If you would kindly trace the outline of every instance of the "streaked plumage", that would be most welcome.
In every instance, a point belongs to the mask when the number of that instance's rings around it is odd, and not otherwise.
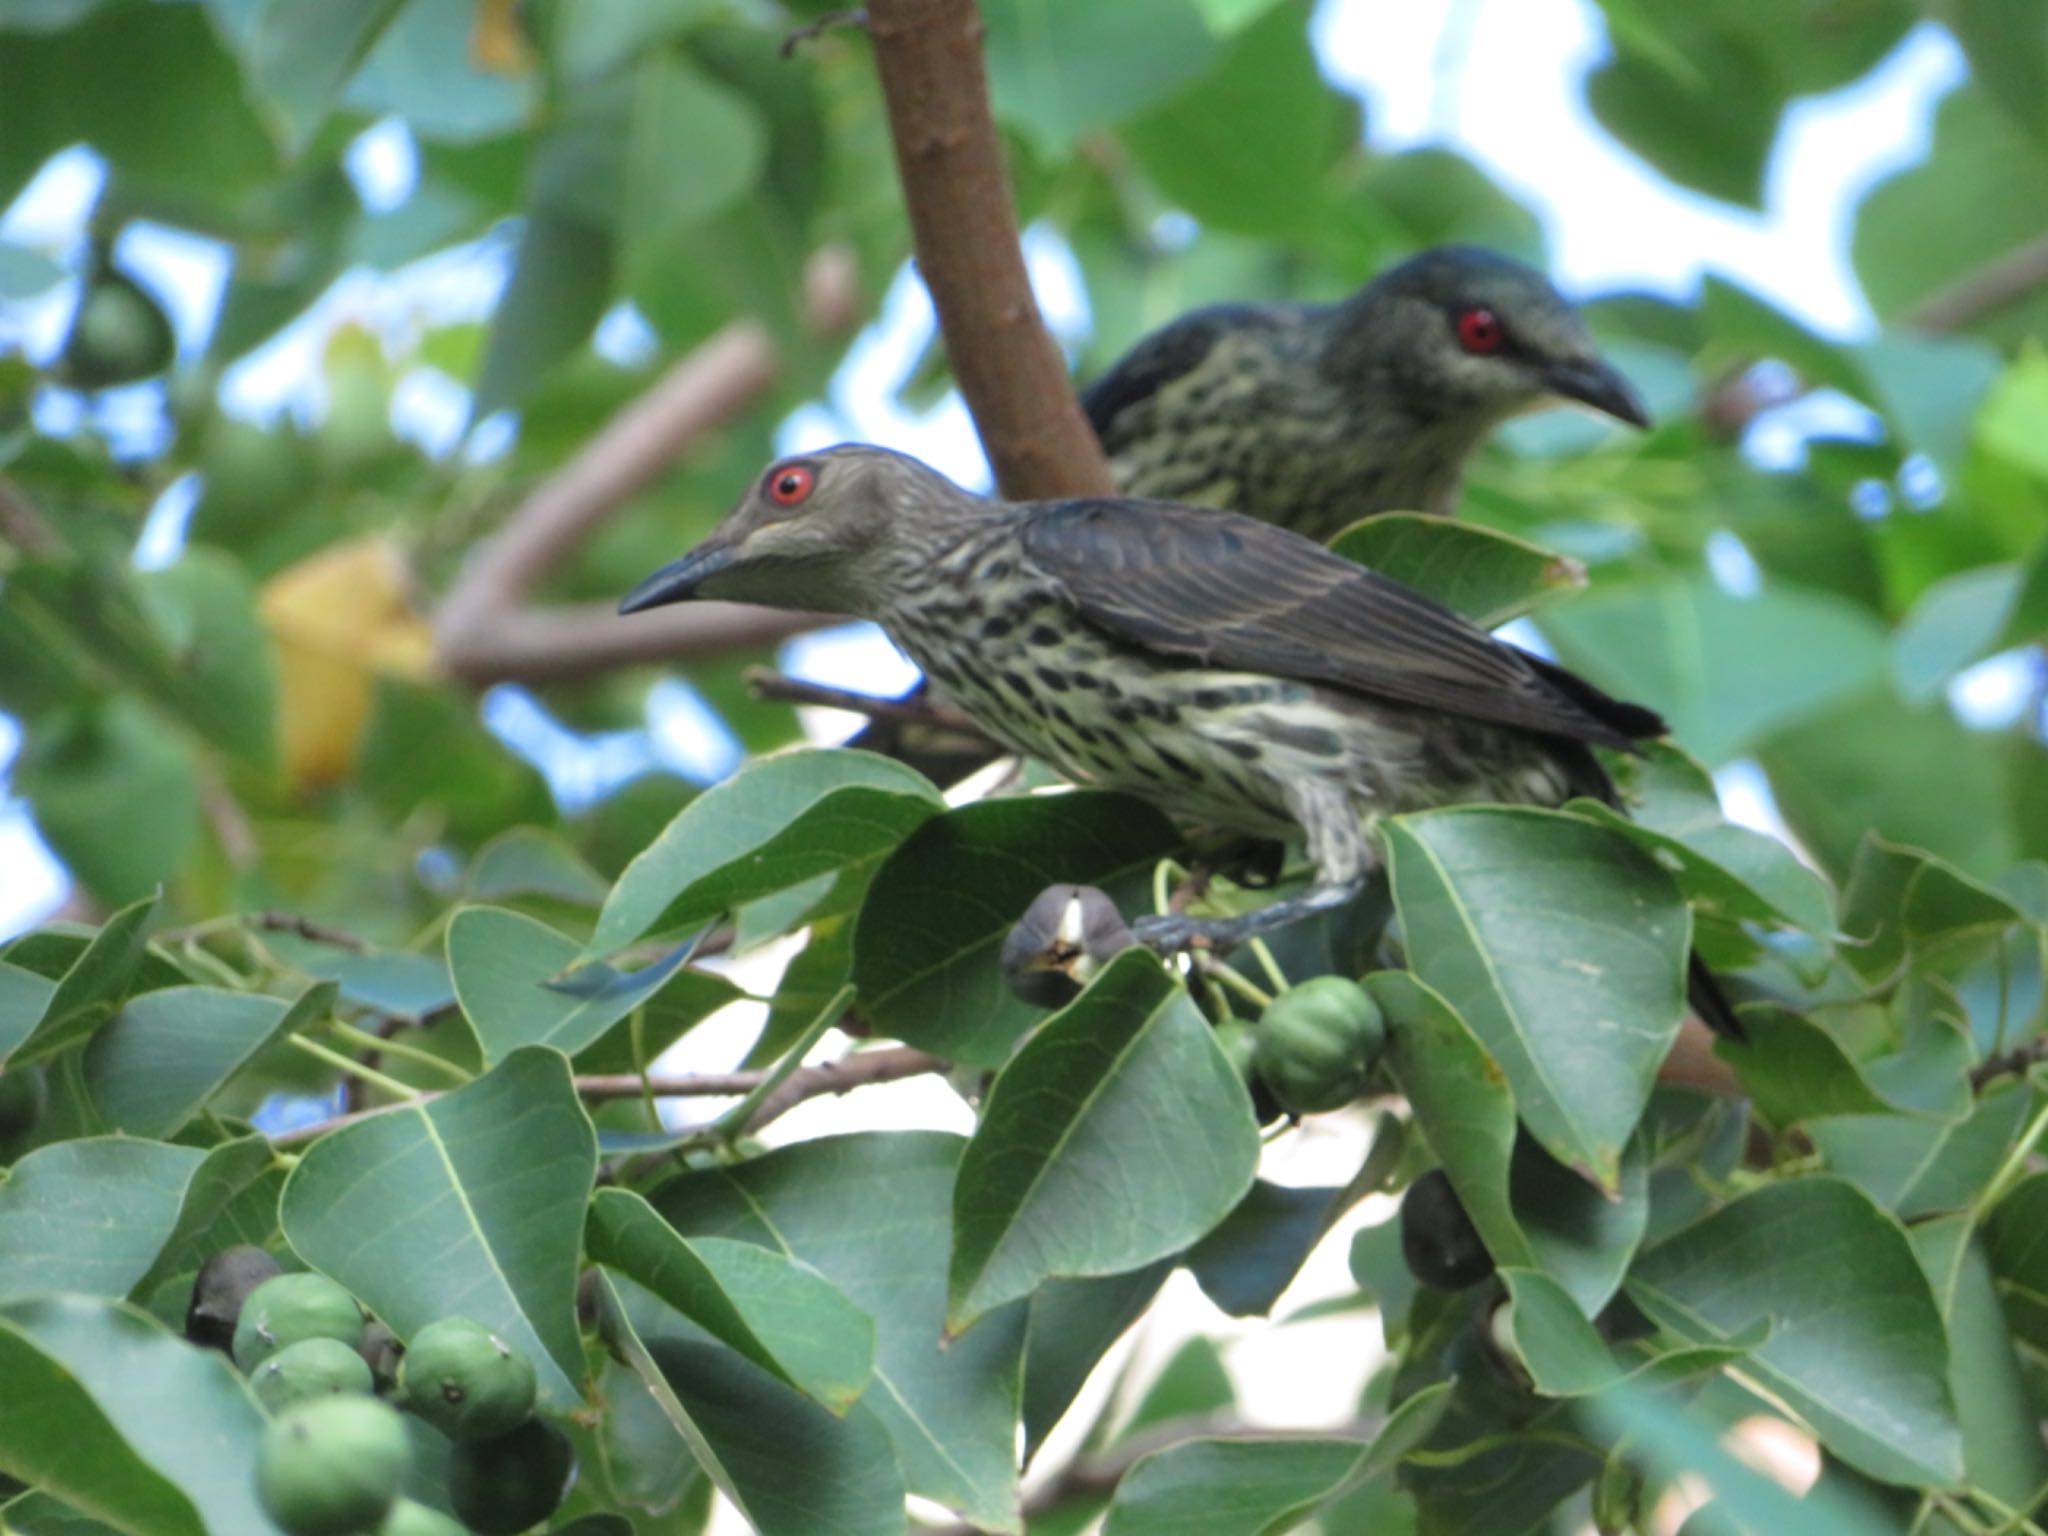
[[[1147,336],[1082,392],[1082,401],[1120,488],[1129,495],[1223,506],[1324,541],[1359,518],[1394,509],[1451,513],[1469,456],[1501,420],[1543,404],[1574,400],[1638,426],[1648,419],[1624,377],[1602,358],[1576,312],[1540,272],[1492,252],[1453,245],[1429,250],[1385,272],[1346,301],[1334,304],[1227,304],[1196,310]],[[1482,312],[1494,321],[1491,350],[1476,351],[1461,338],[1460,319]]]

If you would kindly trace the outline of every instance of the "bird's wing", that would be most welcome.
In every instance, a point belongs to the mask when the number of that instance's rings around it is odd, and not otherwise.
[[[1614,700],[1583,680],[1497,639],[1409,588],[1328,552],[1309,540],[1235,514],[1158,502],[1103,499],[1042,504],[1023,520],[1024,548],[1036,565],[1059,584],[1073,611],[1096,627],[1155,652],[1222,669],[1262,673],[1335,686],[1362,695],[1621,748],[1665,730],[1655,712]]]
[[[1119,420],[1132,408],[1199,367],[1220,339],[1241,329],[1276,323],[1271,309],[1255,305],[1227,304],[1196,310],[1147,335],[1119,360],[1081,391],[1081,405],[1105,451],[1113,456],[1127,446],[1131,433],[1118,427]]]

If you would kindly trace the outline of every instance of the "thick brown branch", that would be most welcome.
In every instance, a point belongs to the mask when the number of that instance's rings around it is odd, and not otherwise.
[[[1115,492],[1098,445],[1073,394],[1063,359],[1043,323],[1028,281],[1000,147],[990,114],[981,46],[984,28],[973,0],[878,0],[868,6],[868,19],[920,270],[934,300],[949,360],[1003,495],[1015,499]]]
[[[2026,242],[1925,298],[1900,319],[1904,327],[1935,334],[1954,332],[2028,295],[2048,283],[2048,235]]]
[[[799,1067],[762,1102],[743,1130],[750,1135],[810,1098],[847,1093],[855,1088],[944,1071],[948,1063],[928,1053],[905,1046],[855,1052],[838,1060]],[[643,1078],[630,1074],[577,1076],[574,1083],[580,1098],[593,1103],[625,1099],[744,1095],[761,1085],[770,1075],[763,1070]],[[350,1113],[276,1135],[271,1144],[281,1147],[302,1144],[350,1124],[441,1097],[439,1090],[423,1093],[420,1098]]]
[[[533,587],[620,506],[660,477],[704,438],[757,403],[774,384],[779,360],[771,336],[761,323],[745,320],[732,322],[677,362],[648,390],[625,407],[572,460],[531,493],[497,534],[479,546],[441,605],[435,621],[438,660],[449,673],[474,687],[505,680],[547,680],[578,676],[634,662],[737,649],[771,641],[820,622],[759,615],[729,605],[625,623],[607,609],[529,610],[523,606]],[[822,332],[840,331],[854,319],[856,283],[849,255],[836,248],[820,252],[805,269],[806,310],[813,327]]]

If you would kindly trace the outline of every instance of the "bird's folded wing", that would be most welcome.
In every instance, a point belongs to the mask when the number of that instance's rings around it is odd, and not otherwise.
[[[1096,627],[1158,653],[1223,669],[1287,677],[1489,722],[1620,747],[1662,730],[1654,713],[1609,699],[1598,690],[1495,638],[1429,599],[1297,536],[1239,516],[1165,503],[1105,499],[1052,503],[1028,518],[1022,531],[1028,556],[1061,585],[1073,610]]]
[[[1092,427],[1107,452],[1114,456],[1130,443],[1134,429],[1118,429],[1119,418],[1132,407],[1155,396],[1170,383],[1194,371],[1206,359],[1217,342],[1237,329],[1272,324],[1267,312],[1252,305],[1219,305],[1189,313],[1144,338],[1114,365],[1082,390],[1080,400]]]

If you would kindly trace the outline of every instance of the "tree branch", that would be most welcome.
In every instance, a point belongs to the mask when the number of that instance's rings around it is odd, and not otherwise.
[[[876,719],[894,720],[930,726],[977,737],[984,735],[972,720],[960,710],[935,702],[927,692],[915,692],[903,698],[884,698],[812,683],[757,666],[746,671],[743,678],[751,692],[760,699],[844,710]]]
[[[934,302],[951,366],[1003,494],[1013,499],[1116,492],[1099,446],[1075,398],[1064,360],[1044,326],[1027,275],[998,139],[991,117],[981,46],[984,28],[973,0],[875,0],[866,10],[920,270]]]
[[[837,1060],[798,1067],[758,1108],[743,1131],[751,1135],[805,1101],[818,1096],[843,1094],[858,1088],[947,1070],[947,1062],[924,1051],[901,1046],[854,1052]],[[625,1099],[744,1095],[768,1080],[768,1071],[742,1071],[645,1078],[632,1074],[584,1075],[574,1078],[578,1097],[593,1103]],[[271,1143],[280,1147],[303,1144],[340,1128],[402,1108],[416,1107],[452,1090],[431,1090],[401,1104],[387,1104],[345,1114],[271,1137]]]
[[[759,321],[735,320],[680,359],[653,386],[626,406],[565,465],[530,494],[499,532],[479,546],[440,605],[435,624],[438,659],[445,671],[474,687],[507,680],[558,680],[636,662],[726,651],[770,642],[821,622],[715,604],[624,624],[608,608],[532,609],[523,606],[533,587],[624,503],[659,478],[703,439],[747,410],[773,387],[779,362],[772,337]],[[845,329],[856,316],[856,281],[849,254],[836,246],[814,255],[805,272],[806,309],[813,328],[826,334]]]

